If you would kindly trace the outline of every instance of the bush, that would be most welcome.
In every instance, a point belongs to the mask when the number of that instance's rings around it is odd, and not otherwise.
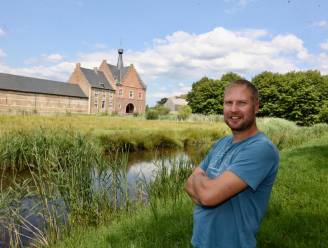
[[[185,120],[189,117],[192,112],[192,110],[190,106],[186,105],[187,106],[183,106],[179,109],[178,114],[178,119],[181,120]]]
[[[158,105],[153,109],[158,112],[159,115],[165,115],[169,114],[170,110],[169,108],[165,107],[162,105]]]
[[[326,123],[328,123],[328,104],[325,104],[321,110],[320,111],[318,115],[319,122]]]
[[[151,109],[147,111],[146,114],[146,119],[149,120],[157,120],[159,118],[159,114],[158,111]]]

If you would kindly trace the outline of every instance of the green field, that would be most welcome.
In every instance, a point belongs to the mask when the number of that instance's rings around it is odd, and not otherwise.
[[[5,207],[14,199],[18,199],[27,194],[37,194],[42,196],[45,202],[49,201],[49,197],[64,197],[71,207],[68,226],[60,229],[53,220],[48,234],[36,241],[36,244],[57,247],[190,247],[193,205],[183,191],[183,186],[194,165],[187,161],[176,161],[171,172],[162,168],[153,184],[148,186],[150,197],[148,204],[128,203],[122,207],[108,205],[106,196],[109,192],[103,192],[96,195],[90,194],[90,166],[96,166],[100,172],[110,166],[114,172],[125,166],[123,160],[106,160],[103,155],[125,147],[134,150],[150,150],[160,147],[170,147],[181,148],[194,145],[210,145],[215,139],[227,134],[228,130],[222,122],[192,121],[183,122],[171,120],[147,121],[140,118],[128,117],[91,116],[61,116],[57,117],[23,116],[1,116],[0,144],[2,176],[1,181],[0,215],[12,217],[12,213]],[[328,247],[328,162],[328,125],[320,124],[310,127],[298,127],[294,123],[280,119],[264,118],[258,121],[260,129],[266,133],[281,150],[281,163],[276,183],[274,187],[268,211],[258,235],[258,247]],[[33,176],[27,180],[19,180],[18,171],[27,171]],[[11,178],[15,178],[15,183],[8,188],[3,188],[3,182],[8,181],[8,170]],[[49,212],[50,221],[53,216]]]

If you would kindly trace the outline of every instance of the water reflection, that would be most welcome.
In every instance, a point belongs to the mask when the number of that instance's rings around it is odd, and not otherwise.
[[[198,163],[202,154],[202,149],[197,149],[188,151],[164,150],[153,152],[139,152],[129,154],[126,169],[120,167],[116,168],[110,167],[106,170],[100,172],[95,169],[92,170],[93,190],[96,193],[101,191],[106,193],[110,204],[116,207],[124,207],[127,201],[132,201],[139,200],[144,202],[148,200],[147,190],[147,186],[155,179],[157,171],[163,167],[169,168],[178,161],[182,161],[191,160],[194,165]],[[48,227],[46,226],[47,221],[42,213],[49,211],[54,211],[54,216],[58,216],[58,222],[63,224],[67,222],[68,211],[62,198],[48,202],[48,206],[44,206],[41,200],[37,197],[33,197],[27,196],[11,206],[23,219],[27,220],[24,227],[21,220],[7,219],[0,217],[0,248],[10,247],[8,225],[10,224],[17,227],[16,232],[17,240],[20,240],[18,247],[25,247],[30,243],[32,239],[39,238],[35,236],[44,233]],[[19,175],[19,180],[24,181],[30,174]],[[7,174],[7,179],[11,176]]]
[[[126,169],[122,168],[117,169],[109,168],[101,173],[95,169],[93,173],[94,190],[99,191],[106,190],[108,193],[108,197],[111,203],[120,206],[124,205],[128,199],[128,201],[133,201],[138,200],[142,202],[147,201],[148,197],[147,188],[151,182],[155,179],[157,173],[163,166],[170,170],[171,166],[177,163],[177,161],[187,161],[191,158],[184,151],[165,150],[161,151],[144,153],[131,153],[129,157]]]

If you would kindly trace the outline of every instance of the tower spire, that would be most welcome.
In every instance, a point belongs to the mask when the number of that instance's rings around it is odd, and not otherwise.
[[[119,83],[121,83],[123,74],[123,66],[124,68],[123,61],[123,49],[119,48],[121,49],[118,49],[118,55],[119,55],[118,57],[117,68],[119,71]]]

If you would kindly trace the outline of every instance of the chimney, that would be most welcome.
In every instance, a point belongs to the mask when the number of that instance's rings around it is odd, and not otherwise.
[[[76,68],[80,68],[81,66],[81,64],[80,63],[76,63]]]
[[[95,67],[93,68],[95,73],[98,74],[98,69],[99,68]]]

